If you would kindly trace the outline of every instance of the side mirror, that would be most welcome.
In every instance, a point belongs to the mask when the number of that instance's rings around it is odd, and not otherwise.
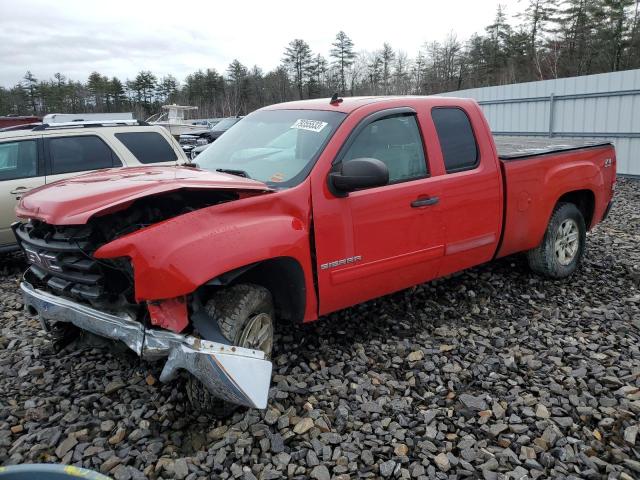
[[[386,185],[389,180],[389,172],[387,166],[382,161],[372,158],[356,158],[343,163],[339,172],[334,172],[329,174],[328,183],[331,192],[340,197],[345,196],[349,192],[359,189],[368,188]]]

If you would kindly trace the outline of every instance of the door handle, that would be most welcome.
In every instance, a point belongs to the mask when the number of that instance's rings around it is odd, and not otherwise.
[[[14,190],[10,191],[10,194],[16,195],[26,193],[29,189],[26,187],[16,187]]]
[[[417,208],[421,207],[434,205],[438,203],[439,202],[439,198],[434,196],[435,197],[420,198],[415,200],[411,202],[411,207],[413,208]]]

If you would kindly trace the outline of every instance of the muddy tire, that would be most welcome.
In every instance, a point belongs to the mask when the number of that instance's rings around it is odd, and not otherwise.
[[[585,252],[586,242],[586,228],[584,218],[579,209],[573,203],[559,203],[554,210],[543,239],[539,246],[527,252],[527,256],[530,268],[535,272],[550,278],[557,279],[566,278],[576,270],[581,262]]]
[[[265,351],[266,357],[270,357],[273,345],[274,313],[272,296],[266,288],[251,284],[238,284],[218,292],[207,302],[205,309],[212,320],[217,322],[221,332],[233,345]],[[202,383],[194,377],[189,377],[186,384],[188,398],[193,408],[199,411],[215,415],[220,418],[228,417],[237,410],[239,406],[219,399],[211,394]]]

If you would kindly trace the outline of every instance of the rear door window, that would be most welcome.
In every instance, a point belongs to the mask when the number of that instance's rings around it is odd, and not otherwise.
[[[85,136],[69,136],[46,139],[48,147],[50,162],[50,175],[69,173],[87,171],[122,166],[120,161],[108,145],[101,139],[94,135],[89,135]]]
[[[437,133],[443,156],[446,172],[451,173],[472,169],[476,167],[478,163],[478,151],[476,142],[470,121],[467,115],[462,109],[453,107],[437,107],[432,110],[431,114]]]
[[[125,133],[115,133],[116,138],[123,143],[126,148],[136,157],[139,162],[144,164],[164,162],[173,162],[177,161],[177,155],[167,140],[160,134],[156,132],[125,132]]]
[[[35,177],[38,173],[38,155],[37,140],[23,140],[10,142],[0,143],[0,181],[7,180]]]

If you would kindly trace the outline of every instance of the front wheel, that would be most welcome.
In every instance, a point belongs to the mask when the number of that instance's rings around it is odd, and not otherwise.
[[[211,320],[217,322],[221,332],[233,345],[263,351],[267,359],[271,356],[273,346],[274,326],[274,312],[272,296],[266,288],[252,284],[238,284],[217,292],[207,303],[205,308]],[[194,377],[189,377],[187,381],[187,396],[194,409],[223,418],[232,414],[239,406],[220,399],[211,394],[203,384]]]
[[[539,246],[527,252],[528,261],[531,269],[537,273],[555,279],[565,278],[572,274],[578,267],[585,253],[586,241],[586,227],[583,215],[573,203],[559,203],[554,210],[543,239]]]

